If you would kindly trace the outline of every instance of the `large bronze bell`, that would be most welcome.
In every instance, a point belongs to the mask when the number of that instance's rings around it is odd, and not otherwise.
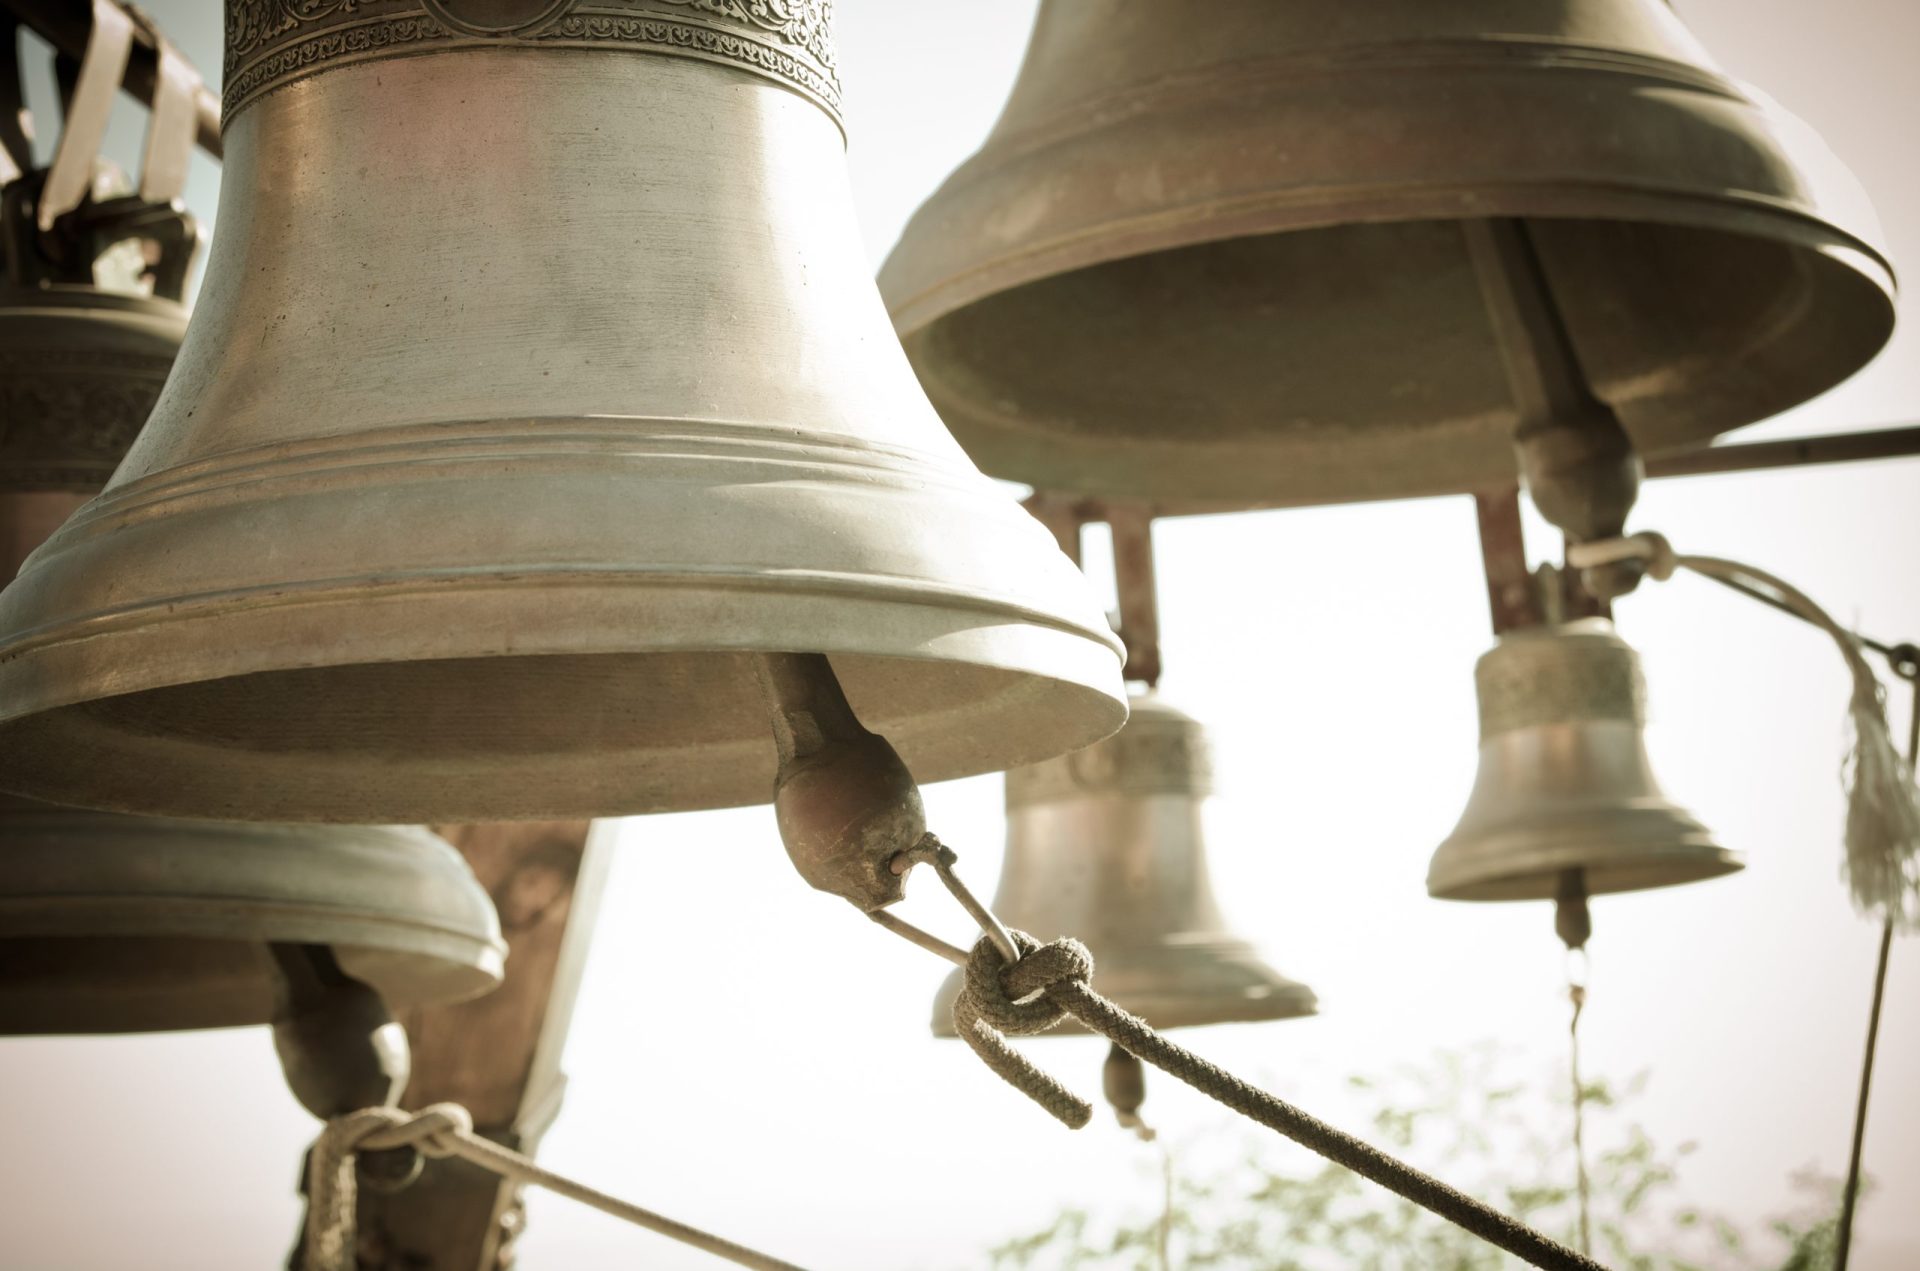
[[[0,606],[0,787],[94,807],[253,819],[434,821],[594,815],[757,802],[770,798],[776,756],[752,653],[825,652],[855,709],[927,781],[1031,762],[1098,739],[1125,718],[1117,645],[1088,589],[1042,528],[976,471],[940,425],[899,349],[864,262],[845,176],[826,0],[752,6],[668,0],[398,0],[314,7],[228,0],[221,230],[182,353],[152,419],[105,491],[29,560]]]
[[[1461,228],[1467,218],[1526,218],[1586,375],[1644,453],[1698,442],[1816,396],[1868,361],[1890,335],[1892,280],[1863,197],[1808,130],[1717,70],[1663,0],[1288,0],[1217,0],[1203,5],[1139,0],[1042,0],[1022,71],[990,138],[917,213],[881,273],[881,285],[920,378],[948,425],[986,471],[1049,488],[1275,503],[1394,497],[1488,487],[1512,481],[1514,407]]]
[[[1210,791],[1210,764],[1204,729],[1193,719],[1151,695],[1134,699],[1131,719],[1116,736],[1072,754],[1010,772],[1007,778],[1008,842],[993,910],[1005,923],[1045,940],[1069,935],[1085,942],[1095,959],[1094,988],[1159,1028],[1292,1018],[1315,1013],[1314,992],[1265,965],[1248,942],[1228,932],[1211,888],[1201,830],[1200,805]],[[952,1007],[963,982],[957,971],[936,996],[932,1023],[936,1035],[953,1036]],[[1083,1031],[1071,1020],[1058,1031]]]
[[[1741,858],[1719,845],[1700,822],[1667,799],[1653,776],[1643,741],[1645,690],[1637,656],[1603,618],[1509,632],[1476,666],[1481,742],[1478,774],[1462,818],[1431,859],[1427,886],[1434,897],[1461,900],[1555,900],[1689,883],[1741,870]]]

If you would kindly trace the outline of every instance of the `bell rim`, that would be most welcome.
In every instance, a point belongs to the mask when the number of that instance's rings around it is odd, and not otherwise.
[[[500,758],[482,799],[382,801],[386,766],[318,775],[243,778],[265,761],[229,747],[194,763],[196,795],[178,787],[132,796],[93,774],[118,763],[151,764],[142,740],[49,721],[92,700],[260,675],[496,659],[565,655],[606,658],[592,669],[647,674],[646,657],[803,649],[904,671],[917,699],[871,716],[926,782],[998,770],[1083,746],[1117,729],[1127,716],[1119,644],[1073,573],[1042,528],[981,476],[914,451],[846,437],[796,442],[794,430],[714,421],[614,418],[421,425],[239,450],[128,476],[74,516],[28,560],[0,607],[0,747],[26,794],[135,812],[264,820],[424,822],[610,815],[758,804],[772,797],[771,734],[728,734],[684,795],[643,789],[637,773],[656,750],[546,751],[546,767]],[[526,549],[487,557],[445,514],[480,517],[489,498],[535,481],[553,512]],[[989,571],[979,549],[949,558],[925,540],[896,545],[877,532],[877,512],[906,503],[1004,550],[1036,553],[1022,569]],[[184,542],[227,542],[266,523],[315,549],[260,562],[242,551],[215,576],[187,569],[148,581],[140,563],[196,560]],[[666,542],[619,537],[696,514],[711,487],[730,489],[736,515],[755,519],[744,557],[697,533]],[[429,540],[419,552],[389,551],[374,569],[352,551],[357,508],[383,507],[382,533],[394,543]],[[861,492],[862,521],[819,520],[818,507],[849,489]],[[977,677],[976,696],[945,699],[932,665]],[[406,756],[423,779],[437,779],[434,757]],[[233,790],[272,789],[268,807],[250,805]],[[111,593],[85,580],[110,576],[129,580]],[[51,751],[91,758],[63,766]]]
[[[1234,239],[1305,233],[1348,225],[1467,221],[1490,218],[1659,225],[1704,230],[1785,243],[1814,254],[1839,253],[1858,276],[1874,286],[1885,309],[1884,333],[1865,363],[1890,339],[1898,290],[1895,270],[1881,249],[1862,236],[1782,200],[1746,193],[1709,196],[1679,189],[1626,190],[1617,185],[1570,182],[1517,183],[1503,187],[1477,182],[1426,185],[1417,194],[1367,194],[1373,186],[1357,186],[1351,199],[1330,207],[1323,189],[1235,199],[1227,209],[1179,207],[1105,221],[1048,243],[985,258],[981,263],[897,299],[882,269],[881,285],[897,330],[908,345],[936,322],[968,306],[1049,278],[1135,257]],[[893,251],[900,254],[909,242],[905,232]],[[1289,211],[1310,211],[1312,215],[1284,216]]]
[[[142,798],[105,776],[120,764],[151,760],[136,743],[119,755],[83,731],[63,746],[61,721],[85,710],[86,701],[132,691],[86,696],[87,689],[117,677],[113,667],[150,666],[211,648],[260,650],[277,625],[277,609],[214,615],[203,624],[179,621],[115,635],[93,635],[0,662],[0,692],[11,715],[0,723],[1,789],[32,785],[20,794],[123,812],[228,817],[236,820],[393,821],[513,820],[615,815],[753,805],[771,801],[772,782],[750,784],[737,772],[718,773],[710,791],[655,797],[639,789],[632,751],[606,753],[587,774],[581,755],[559,751],[543,763],[502,762],[498,776],[510,782],[493,800],[461,799],[455,802],[380,801],[369,796],[360,775],[346,772],[320,801],[281,796],[266,810],[219,794],[248,783],[234,771],[231,752],[216,753],[197,773],[210,792],[183,798],[176,783],[168,783],[167,797]],[[941,665],[960,662],[1005,680],[1000,700],[979,708],[987,716],[1012,712],[1022,697],[1045,697],[1049,727],[1008,741],[1048,750],[1090,743],[1123,724],[1127,707],[1117,684],[1119,660],[1107,646],[1072,629],[1037,626],[1006,615],[989,627],[969,626],[960,636],[991,641],[1012,627],[1020,647],[999,639],[997,661],[930,654],[919,659],[864,653],[845,639],[848,629],[871,629],[848,618],[892,614],[901,607],[897,596],[873,601],[830,593],[824,606],[838,611],[809,631],[796,621],[786,627],[797,643],[842,658]],[[411,618],[439,630],[483,633],[502,629],[525,609],[524,587],[427,592]],[[935,715],[913,728],[889,727],[886,733],[925,782],[1003,770],[1007,753],[1026,763],[1016,748],[956,764],[916,763],[916,733],[939,730]],[[60,679],[75,691],[74,703],[35,710],[21,700],[30,685]],[[312,670],[420,663],[396,652],[384,659],[352,658],[347,642],[334,642],[332,660]],[[541,656],[523,639],[509,652],[494,646],[469,646],[466,657],[520,658]],[[656,643],[650,650],[604,653],[608,661],[631,660],[634,674],[644,674],[646,657],[673,651]],[[343,591],[330,608],[351,618],[367,615],[366,597]],[[627,795],[565,793],[570,779],[596,788],[632,782]],[[737,598],[731,591],[708,588],[691,597],[722,603]],[[92,757],[86,766],[43,755],[70,750]],[[181,679],[181,686],[235,678],[231,661],[226,675]],[[704,638],[689,647],[695,653],[726,653]],[[565,593],[549,588],[541,594],[548,606],[564,603]],[[604,624],[611,630],[633,630],[616,612]],[[262,672],[277,672],[264,653],[255,653]],[[579,653],[577,623],[564,653]],[[644,605],[634,605],[632,618],[645,622]],[[549,797],[535,798],[533,792],[550,784]],[[914,617],[927,617],[920,606],[908,606]],[[634,587],[644,601],[654,589]]]
[[[1427,877],[1428,895],[1439,900],[1476,903],[1554,900],[1558,897],[1562,873],[1573,868],[1583,870],[1589,895],[1626,894],[1708,881],[1743,872],[1747,864],[1743,854],[1719,845],[1703,827],[1656,846],[1597,837],[1528,852],[1524,869],[1501,862],[1519,854],[1518,847],[1502,850],[1498,845],[1500,832],[1476,834],[1472,841],[1474,854],[1494,858],[1454,860],[1462,851],[1451,838],[1436,850]],[[1525,841],[1532,835],[1509,831],[1509,836]]]
[[[1867,298],[1857,308],[1859,338],[1845,340],[1844,356],[1796,367],[1762,413],[1742,409],[1723,418],[1670,405],[1666,413],[1685,416],[1687,427],[1648,438],[1630,413],[1622,420],[1644,455],[1686,450],[1813,399],[1850,378],[1885,351],[1894,327],[1897,289],[1892,268],[1876,248],[1803,212],[1759,204],[1730,216],[1726,204],[1685,196],[1648,199],[1597,188],[1588,202],[1616,201],[1621,212],[1660,208],[1671,215],[1545,215],[1528,188],[1518,187],[1503,198],[1463,187],[1431,195],[1436,214],[1346,218],[1322,216],[1275,228],[1263,213],[1242,211],[1230,219],[1215,219],[1205,234],[1178,235],[1166,228],[1171,218],[1152,218],[1128,250],[1087,251],[1090,235],[984,264],[893,308],[897,329],[932,402],[971,458],[989,475],[1069,492],[1217,502],[1241,510],[1351,501],[1441,496],[1464,492],[1517,473],[1506,426],[1496,418],[1468,420],[1436,441],[1399,434],[1395,446],[1417,443],[1422,462],[1368,473],[1368,480],[1276,479],[1297,463],[1297,444],[1286,429],[1218,440],[1194,440],[1178,434],[1126,438],[1131,474],[1101,462],[1111,437],[1023,426],[983,397],[957,387],[928,356],[927,345],[942,321],[974,305],[1056,277],[1147,254],[1247,237],[1294,234],[1358,223],[1382,224],[1516,216],[1528,219],[1661,225],[1789,246],[1823,287]],[[1470,217],[1459,214],[1459,200],[1472,194],[1482,205]],[[1483,445],[1463,447],[1456,433],[1463,429]],[[1666,400],[1683,403],[1690,394],[1671,395]]]

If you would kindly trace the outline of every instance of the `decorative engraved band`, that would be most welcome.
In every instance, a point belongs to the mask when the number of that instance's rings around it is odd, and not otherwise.
[[[0,353],[0,491],[68,491],[90,493],[104,486],[153,408],[172,364],[170,356],[42,350]]]
[[[1481,658],[1476,668],[1481,740],[1519,728],[1591,720],[1616,720],[1641,725],[1645,722],[1645,688],[1636,653],[1616,636],[1591,633],[1573,634],[1529,633],[1508,637]]]
[[[1204,729],[1191,719],[1136,716],[1120,733],[1090,747],[1045,762],[1008,771],[1006,782],[1006,802],[1009,809],[1105,794],[1140,796],[1169,793],[1203,799],[1211,790],[1211,757]]]
[[[223,119],[229,120],[254,100],[284,84],[326,70],[368,60],[474,47],[591,48],[685,57],[719,63],[764,76],[814,99],[839,122],[840,90],[831,35],[833,0],[227,0]]]

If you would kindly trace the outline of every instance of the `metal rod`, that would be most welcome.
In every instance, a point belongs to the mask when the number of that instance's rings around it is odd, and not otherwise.
[[[0,0],[23,24],[46,40],[56,51],[77,61],[83,59],[92,34],[92,12],[89,0]],[[158,47],[146,24],[135,21],[133,46],[123,85],[124,90],[151,108],[159,76]],[[223,155],[219,98],[203,85],[195,95],[196,140],[201,149],[217,159]]]
[[[927,844],[899,855],[911,862],[931,865],[945,887],[975,921],[1009,965],[1020,962],[1022,954],[1009,932],[987,905],[980,901],[958,876],[953,867],[956,855],[929,835]]]
[[[1871,1085],[1894,931],[1894,917],[1891,910],[1882,925],[1849,1160],[1836,1236],[1835,1271],[1846,1271],[1849,1263],[1853,1224],[1861,1180],[1863,1153]],[[1920,761],[1920,676],[1911,677],[1913,688],[1910,706],[1907,757],[1910,769]]]
[[[1912,457],[1920,454],[1920,425],[1733,445],[1713,446],[1647,457],[1645,474],[1651,478],[1668,478]]]
[[[868,912],[868,917],[877,924],[918,946],[959,966],[965,967],[970,957],[966,951],[898,917],[889,911],[883,909]]]
[[[1920,424],[1745,444],[1706,446],[1645,456],[1645,476],[1650,480],[1920,457]],[[1307,496],[1279,502],[1189,499],[1152,500],[1149,507],[1155,517],[1225,514],[1374,501],[1366,499],[1334,499]],[[1088,496],[1077,503],[1085,520],[1102,520],[1106,516],[1100,500]],[[1435,490],[1421,497],[1448,497],[1476,491]]]

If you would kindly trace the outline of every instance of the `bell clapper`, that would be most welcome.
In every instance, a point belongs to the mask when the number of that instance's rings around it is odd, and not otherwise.
[[[1464,231],[1519,417],[1512,440],[1529,496],[1545,518],[1576,542],[1620,537],[1643,476],[1643,465],[1616,413],[1591,390],[1527,224],[1515,218],[1466,220]],[[1643,571],[1638,562],[1619,562],[1583,571],[1583,582],[1595,597],[1604,602],[1633,591]]]
[[[1112,1044],[1103,1067],[1103,1092],[1120,1125],[1132,1131],[1144,1142],[1153,1142],[1158,1133],[1140,1117],[1139,1110],[1145,1098],[1144,1071],[1139,1059],[1117,1044]]]
[[[305,1109],[323,1121],[364,1108],[396,1105],[411,1075],[411,1053],[406,1034],[376,990],[346,974],[328,946],[274,942],[267,945],[276,970],[277,990],[272,1026],[273,1040],[288,1086]],[[423,1168],[418,1150],[408,1147],[360,1154],[359,1165],[363,1179],[380,1190],[397,1191],[412,1183]]]
[[[914,864],[927,864],[1011,963],[1021,955],[1003,925],[954,873],[955,854],[927,832],[924,808],[916,783],[890,743],[860,724],[824,654],[757,654],[758,673],[769,704],[779,762],[773,802],[782,839],[795,868],[811,886],[845,898],[882,925],[941,956],[964,965],[966,952],[881,911],[904,897],[904,878]]]
[[[870,913],[900,900],[904,894],[903,872],[892,868],[895,856],[919,845],[926,835],[925,813],[916,784],[895,750],[884,738],[867,730],[856,717],[826,656],[812,653],[765,653],[756,655],[756,665],[768,703],[779,761],[773,801],[782,838],[795,868],[811,886],[838,895]]]

